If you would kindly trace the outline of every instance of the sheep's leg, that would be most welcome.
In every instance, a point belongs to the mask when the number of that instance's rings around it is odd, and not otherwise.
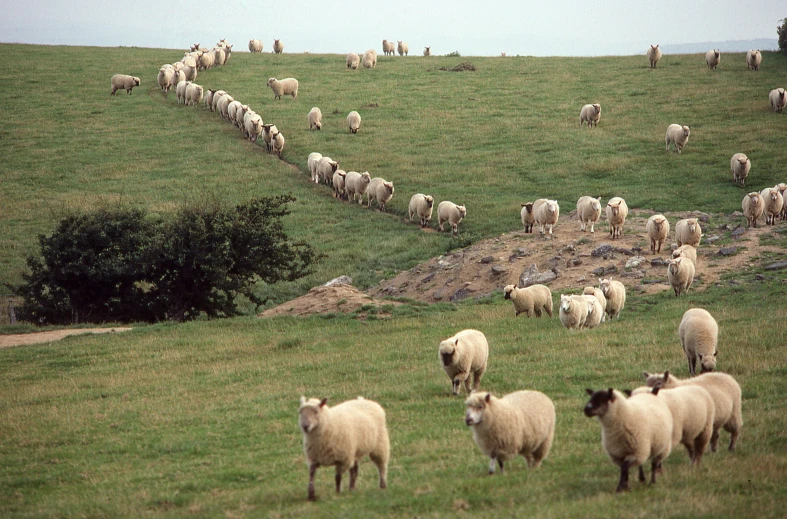
[[[467,393],[471,393],[470,378],[468,375],[464,380],[464,386]]]
[[[734,451],[736,446],[740,430],[738,428],[734,428],[728,425],[725,425],[724,428],[731,433],[730,443],[728,449],[730,452]]]
[[[687,357],[688,371],[689,369],[690,376],[693,375],[694,370],[692,364],[692,359],[689,357]]]
[[[308,496],[308,500],[313,501],[317,500],[316,499],[314,485],[314,479],[316,471],[319,465],[315,462],[312,462],[309,467],[309,473]]]
[[[638,474],[638,478],[641,483],[643,483],[647,480],[646,479],[643,466],[644,465],[640,465],[639,467]]]
[[[356,461],[354,465],[349,469],[350,477],[349,489],[350,491],[354,490],[356,481],[358,476],[359,466],[358,461]]]
[[[624,491],[629,491],[629,470],[631,463],[625,460],[621,465],[620,478],[618,486],[616,490],[618,493]]]
[[[716,453],[718,444],[719,436],[719,429],[715,426],[714,426],[710,442],[711,446],[711,451]]]
[[[496,461],[494,457],[490,457],[490,462],[488,472],[489,476],[490,475],[494,474],[495,470],[495,465]]]
[[[335,478],[336,494],[340,493],[341,486],[342,474],[346,469],[342,464],[338,464],[337,466],[336,464]]]
[[[453,395],[458,395],[459,393],[460,380],[455,378],[452,382],[452,391]]]
[[[662,471],[662,467],[660,462],[653,461],[652,463],[651,470],[651,479],[650,483],[655,485],[656,481],[656,476],[657,472],[661,472]]]

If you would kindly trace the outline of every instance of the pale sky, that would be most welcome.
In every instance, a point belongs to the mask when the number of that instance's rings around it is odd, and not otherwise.
[[[349,0],[255,0],[210,0],[206,1],[158,0],[1,0],[0,41],[41,44],[149,47],[183,49],[196,42],[209,47],[225,37],[237,50],[247,51],[248,39],[262,39],[265,53],[271,51],[274,37],[283,40],[286,52],[336,53],[361,52],[370,47],[380,52],[381,39],[408,41],[411,54],[420,55],[424,46],[430,45],[435,56],[457,50],[463,55],[573,55],[608,55],[643,54],[650,44],[667,45],[735,40],[776,39],[776,27],[787,14],[785,0],[661,0],[657,2],[636,0],[535,1],[531,0],[473,1],[460,0],[364,2]]]

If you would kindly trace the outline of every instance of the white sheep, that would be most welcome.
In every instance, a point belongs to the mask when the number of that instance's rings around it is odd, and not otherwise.
[[[371,68],[376,68],[377,58],[376,52],[372,49],[368,49],[364,54],[362,59],[362,63],[363,67],[368,69]]]
[[[263,130],[263,121],[259,115],[252,110],[248,110],[244,116],[244,131],[247,137],[250,142],[256,142],[260,134]]]
[[[677,152],[680,153],[687,143],[690,134],[690,130],[689,126],[676,124],[671,124],[667,129],[665,140],[666,146],[666,151],[670,151],[670,143],[674,143]]]
[[[270,87],[274,94],[274,99],[281,99],[282,95],[291,95],[295,100],[297,97],[299,84],[297,79],[293,78],[287,78],[280,80],[273,78],[269,78],[266,86]]]
[[[262,133],[263,137],[263,141],[265,145],[266,150],[270,152],[272,149],[272,141],[275,136],[278,132],[278,128],[273,124],[269,123],[270,124],[264,124]]]
[[[249,42],[248,47],[250,52],[253,53],[262,53],[263,49],[263,44],[261,40],[257,39],[250,39]]]
[[[408,55],[409,51],[409,47],[407,43],[402,41],[398,41],[398,46],[397,48],[399,56]]]
[[[179,82],[176,86],[176,96],[178,104],[185,103],[186,99],[186,92],[187,88],[190,83],[184,80]]]
[[[334,197],[340,199],[345,199],[345,178],[347,174],[344,170],[338,170],[333,174],[332,182],[334,193]]]
[[[580,221],[580,231],[584,232],[587,228],[587,225],[590,224],[590,232],[594,234],[594,225],[599,221],[601,214],[601,197],[595,198],[588,196],[583,196],[578,199],[577,206],[577,215]]]
[[[718,352],[718,323],[708,311],[698,308],[692,308],[685,312],[681,321],[678,332],[681,344],[687,359],[690,376],[695,376],[697,361],[699,361],[702,373],[715,371],[716,359]]]
[[[787,93],[784,88],[778,88],[770,91],[769,94],[769,100],[771,107],[774,111],[778,113],[782,113],[784,108],[787,103]]]
[[[237,125],[237,113],[241,108],[243,106],[241,102],[236,100],[234,100],[227,105],[227,117],[233,124]]]
[[[216,103],[216,109],[223,119],[228,119],[229,116],[228,111],[229,104],[233,102],[234,98],[228,94],[224,94],[226,95],[221,96]]]
[[[711,50],[707,51],[705,57],[706,63],[709,69],[716,69],[720,62],[720,50]]]
[[[218,102],[223,96],[228,95],[226,91],[220,90],[216,90],[211,98],[211,105],[210,107],[212,112],[215,112],[217,109],[217,104]]]
[[[588,286],[583,289],[583,295],[591,295],[595,297],[598,301],[602,309],[603,313],[601,319],[602,321],[606,320],[606,313],[607,301],[606,297],[601,289],[592,286]]]
[[[431,56],[431,47],[425,47],[422,55],[426,57]]]
[[[187,105],[191,105],[196,106],[202,101],[203,97],[203,86],[193,83],[189,83],[186,89],[185,97],[185,101]]]
[[[651,253],[653,254],[660,253],[662,246],[668,235],[670,230],[670,225],[667,219],[661,213],[650,217],[647,222],[646,227],[646,231],[650,240]]]
[[[757,227],[757,218],[761,217],[764,211],[764,202],[761,195],[756,192],[751,192],[744,197],[742,203],[742,211],[747,220],[748,227]]]
[[[482,377],[487,368],[488,354],[488,343],[483,333],[472,329],[466,329],[445,340],[441,341],[438,351],[441,364],[452,383],[452,393],[455,395],[459,394],[460,385],[463,381],[467,392],[471,392],[470,379],[471,375],[473,379],[472,391],[477,391]]]
[[[432,217],[434,198],[430,195],[418,194],[412,195],[409,205],[408,212],[410,221],[412,221],[414,215],[418,215],[421,227],[427,227]]]
[[[504,287],[504,299],[512,301],[515,312],[515,317],[523,313],[528,317],[536,316],[540,318],[544,311],[549,317],[553,317],[553,305],[552,294],[550,290],[546,285],[538,284],[523,288],[519,288],[515,285],[511,284]]]
[[[203,98],[203,104],[208,108],[212,110],[212,107],[213,103],[212,103],[214,95],[217,90],[215,89],[208,89]]]
[[[751,72],[751,70],[758,71],[762,60],[760,50],[748,50],[746,57],[747,67]]]
[[[285,144],[285,138],[281,132],[276,132],[273,136],[271,143],[271,153],[273,153],[280,157],[283,151]]]
[[[322,115],[321,111],[318,107],[314,107],[308,112],[307,118],[310,130],[314,129],[321,130],[322,122]]]
[[[696,385],[704,388],[711,396],[714,402],[715,412],[713,431],[710,442],[712,451],[716,452],[719,436],[719,432],[722,428],[731,433],[729,450],[734,451],[743,425],[741,399],[741,387],[733,377],[725,373],[716,372],[706,373],[684,380],[677,378],[668,371],[662,373],[650,374],[644,371],[647,386],[667,389],[687,385]]]
[[[317,172],[317,168],[319,163],[323,156],[317,152],[313,152],[309,154],[307,161],[307,166],[310,172],[310,180],[316,183],[319,183],[319,176]]]
[[[569,295],[561,294],[561,299],[559,311],[559,317],[562,324],[565,328],[572,329],[579,329],[583,327],[588,316],[588,302],[583,296],[575,295]]]
[[[690,287],[692,285],[695,273],[695,268],[693,263],[690,259],[683,257],[679,257],[669,261],[668,268],[668,279],[670,285],[673,289],[677,298],[681,293],[687,294]]]
[[[215,54],[212,52],[203,52],[199,59],[198,69],[203,71],[207,69],[212,68],[215,64]]]
[[[328,156],[323,156],[319,161],[316,168],[317,176],[316,184],[321,179],[326,185],[330,185],[331,182],[335,173],[338,169],[339,163]]]
[[[647,56],[649,60],[650,66],[652,68],[656,68],[657,63],[661,58],[663,52],[659,49],[659,45],[654,45],[656,46],[651,45],[647,52]]]
[[[225,49],[216,47],[211,50],[214,57],[214,65],[222,66],[226,63],[226,59],[227,55]]]
[[[584,105],[581,109],[579,121],[580,127],[582,127],[583,123],[587,121],[587,127],[590,128],[597,125],[600,118],[601,109],[600,104],[596,103],[597,104],[588,104]]]
[[[517,391],[498,399],[489,393],[473,393],[466,400],[465,422],[472,430],[474,440],[483,454],[490,458],[489,474],[495,473],[495,462],[499,465],[501,473],[504,472],[504,463],[522,454],[531,468],[537,468],[548,455],[553,441],[556,419],[555,407],[550,398],[538,391]]]
[[[360,58],[358,54],[352,52],[347,54],[346,61],[346,65],[348,69],[357,70],[360,63]]]
[[[777,219],[780,215],[784,205],[784,199],[777,185],[773,188],[766,188],[760,192],[763,203],[763,214],[765,215],[766,225],[775,225]]]
[[[688,219],[682,219],[677,222],[675,228],[675,238],[679,247],[685,244],[691,245],[696,248],[700,243],[702,235],[702,230],[697,218],[690,218]]]
[[[439,231],[442,232],[444,223],[448,222],[451,226],[453,236],[458,236],[458,226],[466,215],[466,207],[463,205],[458,205],[449,201],[442,201],[438,206],[438,223]]]
[[[186,81],[192,81],[196,80],[198,74],[198,70],[197,67],[184,66],[181,70],[185,76]]]
[[[371,177],[368,171],[361,173],[351,171],[347,173],[345,180],[345,188],[348,200],[352,199],[353,201],[357,200],[359,204],[362,204],[363,198],[371,181]]]
[[[604,319],[604,309],[598,299],[593,295],[589,295],[581,294],[583,295],[576,296],[586,301],[588,308],[586,318],[583,324],[583,328],[591,329],[597,327]]]
[[[283,43],[278,39],[274,39],[273,47],[273,51],[275,54],[279,54],[283,53]]]
[[[172,67],[172,74],[169,76],[170,80],[169,84],[167,88],[167,92],[172,89],[176,89],[178,84],[186,81],[186,75],[183,70],[176,70]]]
[[[386,205],[391,199],[394,193],[394,187],[393,183],[380,177],[375,177],[370,182],[366,191],[367,199],[367,207],[371,208],[372,201],[377,200],[378,207],[381,212],[386,212]]]
[[[245,136],[248,137],[248,133],[247,135],[244,127],[245,115],[249,110],[249,105],[241,104],[236,110],[235,114],[235,118],[234,122],[237,127],[243,131]]]
[[[730,163],[734,182],[743,186],[745,185],[745,181],[749,173],[751,165],[750,159],[743,153],[735,153],[731,158]]]
[[[168,92],[171,87],[171,82],[174,75],[176,71],[171,65],[165,65],[160,68],[157,75],[157,82],[163,92]]]
[[[610,319],[618,317],[625,305],[626,295],[625,286],[619,281],[610,279],[600,279],[599,283],[599,287],[608,301],[605,310]]]
[[[533,213],[535,222],[539,227],[539,231],[543,236],[548,227],[549,235],[553,234],[553,226],[556,225],[559,217],[559,206],[556,200],[538,199],[533,203]]]
[[[382,41],[382,45],[383,51],[385,56],[391,55],[392,57],[395,53],[395,45],[393,41],[389,42],[386,38]]]
[[[361,123],[361,117],[357,111],[352,111],[348,114],[347,119],[348,125],[351,133],[356,134],[360,127]]]
[[[775,186],[779,191],[785,201],[783,205],[782,210],[780,217],[781,220],[787,220],[787,183],[780,183]]]
[[[533,203],[531,202],[521,204],[520,216],[524,228],[524,232],[528,233],[532,233],[535,220],[533,212]]]
[[[309,471],[308,500],[315,500],[314,478],[317,468],[321,466],[335,466],[336,492],[340,493],[342,476],[348,469],[350,473],[349,490],[354,490],[359,468],[359,459],[368,455],[379,471],[379,488],[386,489],[387,468],[390,455],[390,445],[384,409],[376,402],[359,397],[342,403],[334,407],[326,405],[327,399],[307,399],[303,395],[300,400],[299,413],[299,425],[303,435],[304,451]]]
[[[121,74],[114,74],[111,79],[111,95],[115,95],[115,92],[120,89],[125,89],[130,96],[133,88],[140,85],[140,79],[137,77]]]
[[[610,226],[610,236],[614,239],[620,238],[622,234],[624,224],[628,214],[628,208],[624,199],[620,197],[614,197],[609,200],[605,210],[607,219]]]
[[[697,260],[697,249],[691,245],[685,244],[672,251],[672,257],[675,258],[684,257],[690,259],[695,266],[696,267],[698,265]]]

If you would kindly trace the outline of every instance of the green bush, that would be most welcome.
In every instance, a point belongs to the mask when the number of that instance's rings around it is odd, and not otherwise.
[[[781,53],[787,55],[787,18],[783,18],[781,26],[777,26],[778,42],[779,49]]]

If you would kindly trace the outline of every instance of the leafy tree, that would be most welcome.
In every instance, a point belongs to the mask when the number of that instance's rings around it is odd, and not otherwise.
[[[787,55],[787,18],[783,18],[781,26],[777,26],[778,41],[778,45],[780,50],[783,54]]]

